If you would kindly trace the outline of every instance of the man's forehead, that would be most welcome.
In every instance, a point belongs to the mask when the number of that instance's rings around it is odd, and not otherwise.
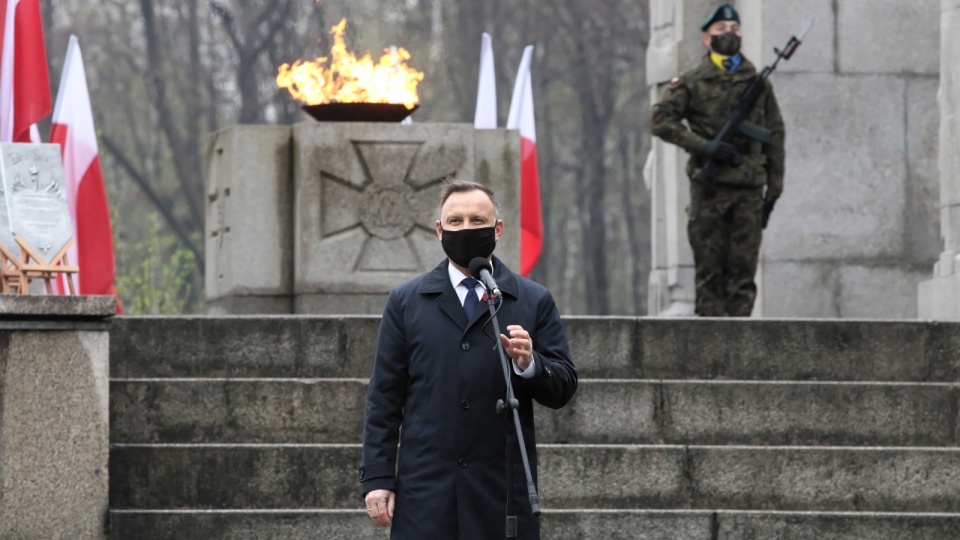
[[[708,27],[707,32],[709,33],[728,29],[739,30],[740,26],[736,21],[728,20],[723,21],[717,21],[713,23]]]
[[[470,212],[479,213],[494,212],[494,206],[488,195],[481,191],[476,190],[474,191],[453,193],[447,198],[442,207],[442,213],[445,214],[452,212]]]

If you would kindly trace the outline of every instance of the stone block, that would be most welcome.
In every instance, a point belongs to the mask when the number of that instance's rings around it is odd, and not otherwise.
[[[940,180],[938,168],[940,114],[937,103],[938,80],[933,78],[916,78],[907,81],[907,160],[908,180],[906,184],[906,254],[911,262],[930,264],[935,261],[942,249],[939,215],[940,198]]]
[[[654,443],[663,441],[661,421],[661,390],[657,384],[647,382],[580,379],[576,395],[566,406],[558,410],[536,407],[537,442],[560,444],[574,442],[603,444]]]
[[[960,273],[943,277],[936,276],[929,280],[921,281],[918,285],[918,318],[928,320],[960,321]]]
[[[223,318],[201,317],[122,317],[113,321],[110,346],[111,378],[191,377],[369,377],[371,356],[379,324],[379,317],[356,316],[346,320],[338,317],[237,317]]]
[[[955,449],[852,448],[832,447],[689,447],[689,471],[693,486],[693,508],[717,508],[764,510],[892,512],[958,512],[960,501],[956,488],[960,479],[960,453]]]
[[[899,322],[821,321],[815,320],[793,321],[776,320],[744,321],[717,319],[672,320],[664,319],[641,319],[639,353],[643,378],[652,379],[814,380],[851,381],[953,381],[957,374],[957,360],[948,351],[960,344],[952,334],[958,331],[956,325],[946,325],[942,333],[933,334],[932,328],[920,323]]]
[[[940,220],[941,226],[944,236],[944,249],[951,252],[960,251],[960,204],[952,204],[948,206],[942,206],[940,210]]]
[[[838,299],[839,316],[845,318],[868,319],[914,319],[917,315],[917,295],[916,284],[929,274],[929,267],[925,265],[916,265],[910,266],[902,264],[894,266],[844,266],[838,269],[839,290]]]
[[[701,511],[673,511],[639,510],[628,509],[611,512],[607,511],[573,510],[545,510],[541,517],[542,537],[555,540],[710,540],[712,520],[710,513]]]
[[[120,444],[141,443],[355,443],[361,441],[367,389],[366,379],[235,379],[231,380],[177,379],[169,380],[156,379],[152,380],[112,380],[111,385],[111,442]]]
[[[0,538],[97,539],[106,537],[105,517],[108,509],[108,326],[78,328],[76,322],[53,320],[22,320],[4,323],[0,330]]]
[[[577,367],[581,377],[602,373],[604,377],[633,377],[639,375],[639,352],[637,348],[637,319],[622,317],[589,317],[570,316],[562,318],[573,362]]]
[[[868,75],[854,77],[822,74],[784,74],[778,75],[777,90],[787,129],[785,190],[764,237],[764,261],[867,258],[899,258],[903,253],[906,169],[905,124],[905,80],[893,77]],[[791,310],[786,315],[803,316],[802,310]],[[824,99],[824,89],[830,89],[829,99]],[[776,289],[767,288],[766,294],[776,294]]]
[[[288,298],[292,295],[293,255],[292,216],[291,143],[292,131],[289,126],[237,125],[216,132],[208,137],[205,161],[206,190],[205,225],[206,264],[205,291],[208,299],[215,300],[229,296],[268,296]]]
[[[719,533],[718,540],[759,540],[763,539],[794,540],[885,540],[893,538],[908,540],[930,540],[960,537],[960,517],[954,515],[906,514],[879,514],[863,512],[846,513],[770,512],[718,512]]]
[[[343,124],[310,122],[294,126],[294,253],[295,295],[386,295],[392,287],[435,267],[444,257],[434,226],[441,182],[448,174],[467,179],[487,179],[506,215],[515,215],[519,200],[507,198],[517,194],[517,176],[503,176],[518,171],[519,137],[501,134],[499,152],[490,146],[495,136],[485,135],[478,147],[473,126],[462,124],[425,124],[403,125],[351,123]],[[378,299],[351,304],[356,307],[377,306],[366,313],[380,313],[384,302]],[[504,262],[515,269],[518,255],[504,250]],[[508,234],[518,238],[519,223],[506,223]],[[318,304],[314,301],[298,303],[297,309]]]
[[[235,540],[316,540],[385,540],[390,531],[374,526],[363,510],[250,511],[194,511],[145,512],[116,510],[111,512],[111,537],[115,540],[207,540],[220,537]],[[604,511],[544,509],[540,519],[542,537],[554,540],[710,540],[711,514],[703,511],[676,512],[623,510],[613,513]]]
[[[165,445],[161,446],[113,445],[110,452],[110,509],[165,509],[186,508],[209,509],[248,508],[268,509],[355,508],[362,504],[356,472],[361,456],[361,445]]]
[[[228,538],[232,540],[388,540],[390,530],[378,527],[372,523],[364,510],[267,511],[251,509],[243,512],[231,511],[212,511],[178,510],[163,512],[145,512],[118,510],[111,511],[111,540],[209,540],[213,538]]]
[[[937,385],[832,383],[667,381],[662,383],[662,440],[672,444],[850,446],[951,446],[956,444],[954,404],[959,396],[954,389]],[[621,409],[612,407],[609,416],[614,418],[623,413]]]
[[[809,19],[815,18],[814,24],[795,55],[789,61],[781,61],[777,68],[778,72],[834,72],[836,60],[835,38],[836,18],[832,0],[817,0],[802,2],[787,0],[763,0],[762,5],[763,26],[762,31],[762,57],[750,59],[757,64],[768,65],[775,58],[773,48],[783,48],[791,36],[798,36]],[[772,79],[776,89],[779,85],[778,78],[775,74]],[[744,34],[751,34],[754,29],[743,27]]]
[[[56,319],[56,323],[72,321],[95,321],[104,319],[115,314],[117,298],[110,296],[87,295],[79,296],[66,296],[46,295],[42,296],[24,295],[0,295],[0,320],[47,319]]]
[[[688,479],[683,475],[686,467],[684,448],[676,446],[641,446],[619,445],[604,446],[558,445],[538,445],[538,463],[540,495],[545,507],[586,509],[609,508],[688,508],[690,496]]]
[[[940,13],[939,0],[916,0],[909,2],[898,0],[844,0],[837,3],[838,8],[837,19],[838,35],[837,39],[839,72],[848,73],[884,73],[897,74],[906,73],[936,75],[939,71],[940,65],[937,52],[940,45],[939,35],[936,30]],[[891,46],[892,39],[902,39],[905,46]]]
[[[242,296],[227,296],[220,298],[207,300],[206,305],[207,314],[213,316],[238,315],[282,315],[295,313],[293,306],[294,304],[292,295],[244,295]]]
[[[476,169],[471,179],[484,185],[493,186],[498,200],[500,218],[504,221],[504,232],[497,244],[495,253],[505,264],[516,272],[520,271],[519,265],[520,253],[520,175],[521,159],[519,141],[519,132],[511,130],[474,130],[474,137]],[[433,198],[434,205],[432,212],[433,219],[439,219],[439,195]]]
[[[840,316],[838,303],[839,287],[836,263],[830,262],[804,261],[777,261],[764,258],[761,270],[764,294],[760,300],[764,317],[835,318]],[[764,248],[764,257],[769,249]],[[767,234],[766,239],[770,238],[773,234]]]

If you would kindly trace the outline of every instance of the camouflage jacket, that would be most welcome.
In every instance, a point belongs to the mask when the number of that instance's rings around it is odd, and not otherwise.
[[[664,91],[662,98],[653,108],[652,133],[665,141],[683,147],[691,156],[686,170],[692,178],[707,159],[699,152],[703,145],[719,131],[735,104],[737,98],[757,74],[755,66],[745,58],[735,73],[725,73],[706,56],[700,65],[672,80]],[[738,167],[719,165],[715,179],[718,183],[747,186],[767,186],[769,195],[779,196],[783,189],[785,153],[784,148],[784,123],[772,87],[767,80],[765,89],[747,119],[773,133],[771,144],[765,144],[738,134],[733,143],[743,155],[745,161]],[[682,123],[683,119],[689,124],[689,129]]]

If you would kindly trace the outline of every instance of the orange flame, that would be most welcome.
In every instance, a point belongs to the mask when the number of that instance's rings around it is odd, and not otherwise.
[[[330,30],[335,39],[330,51],[332,59],[329,69],[324,67],[328,57],[320,57],[313,61],[295,61],[292,66],[286,63],[280,66],[276,81],[279,88],[286,88],[295,99],[310,105],[335,102],[401,103],[411,110],[418,102],[417,85],[423,78],[423,73],[407,66],[406,61],[410,59],[410,54],[403,48],[392,47],[384,50],[384,54],[375,65],[369,52],[359,59],[347,49],[343,38],[346,22],[345,18]]]

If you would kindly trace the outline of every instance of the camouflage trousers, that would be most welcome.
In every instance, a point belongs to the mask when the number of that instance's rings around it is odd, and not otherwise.
[[[738,188],[718,187],[714,193],[706,193],[701,184],[691,183],[691,205],[688,211],[688,236],[694,256],[696,271],[696,314],[700,316],[719,317],[750,317],[756,296],[756,285],[754,279],[757,267],[762,236],[762,188]]]

